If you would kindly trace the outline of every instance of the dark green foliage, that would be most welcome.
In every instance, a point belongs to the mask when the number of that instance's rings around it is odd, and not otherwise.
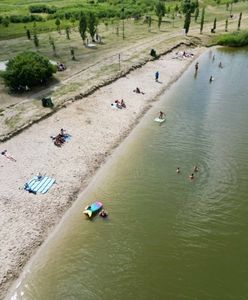
[[[201,17],[200,32],[200,34],[202,34],[204,23],[205,13],[205,9],[203,6]]]
[[[82,11],[81,13],[79,23],[79,32],[81,36],[81,37],[85,44],[86,35],[87,27],[87,19],[84,13]]]
[[[31,34],[29,29],[27,29],[26,32],[27,37],[30,41],[31,37]]]
[[[187,11],[185,14],[184,27],[186,35],[187,34],[189,30],[191,19],[191,15],[190,11]]]
[[[9,21],[12,23],[25,23],[32,22],[36,21],[39,22],[43,21],[43,18],[41,16],[37,15],[12,15],[9,17]]]
[[[34,34],[34,44],[37,49],[39,46],[39,40],[37,35],[35,31]]]
[[[225,24],[225,32],[229,31],[228,30],[228,19],[226,19]]]
[[[8,27],[10,22],[9,23],[9,18],[7,17],[5,17],[2,22],[2,24],[6,27]]]
[[[60,34],[61,33],[60,29],[60,25],[61,23],[59,18],[57,18],[55,22],[56,28],[57,26],[57,30]]]
[[[73,60],[75,61],[76,60],[75,56],[75,52],[74,49],[71,49],[70,51],[72,59]]]
[[[51,7],[46,6],[46,5],[41,4],[39,5],[35,5],[29,6],[29,11],[32,13],[41,13],[54,14],[56,12],[57,8],[53,6]]]
[[[198,4],[198,2],[191,2],[191,0],[183,0],[182,5],[182,12],[184,13],[185,17],[184,25],[185,33],[187,34],[189,30],[191,19],[191,13],[195,13],[194,12]]]
[[[57,56],[55,43],[53,38],[49,35],[49,42],[52,47],[54,55],[55,56]]]
[[[70,39],[70,28],[67,26],[65,30],[67,39]]]
[[[235,47],[247,46],[248,44],[248,32],[247,30],[245,31],[238,31],[233,33],[227,34],[225,34],[219,37],[216,44],[221,45]]]
[[[196,23],[199,15],[199,7],[197,7],[195,11],[195,21]]]
[[[92,39],[93,40],[94,40],[94,36],[95,36],[98,23],[97,19],[94,13],[90,12],[88,16],[88,30],[90,35]]]
[[[158,18],[158,28],[160,28],[162,20],[162,18],[165,14],[166,10],[165,7],[164,2],[160,1],[158,2],[157,3],[155,7],[155,12]]]
[[[30,88],[38,85],[45,84],[51,78],[52,74],[56,72],[56,68],[50,63],[48,59],[37,53],[28,51],[22,53],[18,55],[14,58],[9,60],[6,71],[3,74],[3,78],[5,83],[10,89],[14,91],[18,91],[22,89],[27,86]]]
[[[239,16],[238,25],[238,30],[240,30],[241,21],[242,17],[242,11]]]

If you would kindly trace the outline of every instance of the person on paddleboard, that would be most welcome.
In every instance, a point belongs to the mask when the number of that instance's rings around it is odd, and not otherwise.
[[[165,113],[161,111],[160,111],[159,115],[159,119],[163,119],[165,117]]]

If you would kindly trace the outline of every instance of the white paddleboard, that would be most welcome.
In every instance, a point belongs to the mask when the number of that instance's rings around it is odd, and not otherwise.
[[[162,123],[166,120],[164,119],[162,119],[158,117],[154,119],[155,122]]]

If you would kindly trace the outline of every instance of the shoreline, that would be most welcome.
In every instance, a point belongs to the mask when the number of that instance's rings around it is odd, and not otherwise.
[[[35,124],[2,144],[2,148],[7,149],[18,161],[13,163],[2,156],[0,172],[3,179],[0,187],[2,198],[0,205],[1,242],[0,255],[2,259],[2,266],[0,272],[0,300],[6,295],[7,290],[18,277],[26,264],[58,223],[77,197],[78,193],[83,191],[92,179],[96,172],[120,143],[124,140],[161,95],[167,89],[180,77],[187,68],[205,49],[200,47],[188,50],[185,45],[186,50],[194,53],[194,57],[181,60],[173,58],[178,49],[172,51],[156,60],[146,63],[142,68],[138,68],[108,85],[100,88],[92,94],[61,109],[49,117]],[[57,183],[45,194],[30,194],[22,189],[22,185],[39,172],[55,178]],[[65,128],[73,139],[61,148],[56,148],[49,136],[59,133],[60,128]],[[116,110],[112,109],[110,104],[117,98],[124,99],[128,109]],[[154,74],[157,70],[160,72],[161,84],[155,82]],[[146,94],[144,95],[132,93],[137,86]]]

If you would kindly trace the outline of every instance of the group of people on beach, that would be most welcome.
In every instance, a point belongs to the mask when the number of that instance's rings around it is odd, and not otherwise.
[[[117,100],[119,99],[115,100],[114,105],[119,109],[126,108],[126,105],[123,99],[119,100]],[[112,103],[111,105],[113,105]]]
[[[54,140],[54,145],[55,145],[59,147],[61,147],[66,141],[66,137],[67,139],[69,135],[67,134],[65,129],[62,128],[60,131],[60,133],[56,136],[55,137],[53,136],[50,137]]]
[[[193,168],[193,172],[190,174],[188,178],[191,180],[194,180],[195,178],[195,172],[196,174],[199,170],[198,166],[196,164]],[[176,170],[177,174],[180,174],[181,172],[180,166],[179,168],[178,166]]]

